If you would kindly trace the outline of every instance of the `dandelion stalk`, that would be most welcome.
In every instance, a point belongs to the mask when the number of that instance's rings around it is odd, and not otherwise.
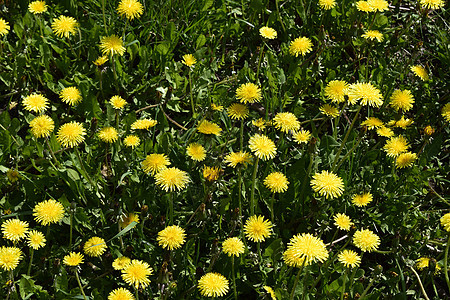
[[[30,276],[32,265],[33,258],[34,254],[34,249],[30,247],[30,257],[29,264],[27,272],[27,276]]]
[[[272,193],[272,195],[270,205],[271,218],[271,222],[274,223],[274,211],[273,206],[274,208],[274,203],[275,193]]]
[[[232,257],[232,279],[233,283],[234,295],[235,300],[239,299],[237,297],[237,293],[235,277],[234,262],[234,254]]]
[[[415,268],[410,267],[411,270],[417,278],[418,282],[424,297],[427,300],[429,300],[429,298],[424,288],[421,280],[419,274],[413,269]]]
[[[244,123],[243,119],[241,119],[240,130],[240,151],[243,151],[243,135],[244,127]]]
[[[255,196],[256,178],[258,168],[259,158],[258,156],[255,162],[254,169],[252,177],[251,198],[250,196],[250,214],[251,216],[255,214],[255,199],[254,201]]]
[[[259,56],[257,69],[256,76],[257,81],[259,84],[259,74],[260,68],[262,61],[263,52],[264,52],[265,43],[264,42],[260,49],[260,54]],[[267,107],[266,105],[266,109],[267,111]]]
[[[289,299],[292,300],[294,299],[295,290],[298,283],[299,279],[304,267],[305,261],[304,259],[303,262],[295,279],[293,287],[291,292],[290,297]]]
[[[105,0],[102,0],[102,12],[104,24],[106,34],[108,35],[108,30],[106,21],[105,12]]]
[[[75,147],[75,152],[76,154],[82,169],[84,173],[84,175],[91,185],[91,186],[95,188],[95,186],[92,180],[87,172],[85,168],[79,152],[77,147]]]
[[[345,291],[346,287],[346,282],[348,275],[348,268],[346,268],[344,275],[342,287],[342,290],[340,300],[343,300],[344,298]]]
[[[241,230],[241,234],[243,234],[243,230],[242,213],[242,171],[240,166],[238,166],[238,197],[239,215],[239,221]]]
[[[135,296],[136,300],[139,300],[139,293],[137,288],[135,286]]]
[[[445,250],[444,261],[444,273],[446,282],[450,292],[450,282],[448,272],[448,255],[450,243],[450,234],[448,234],[448,238],[447,243]]]
[[[191,108],[193,117],[195,118],[195,105],[193,96],[192,85],[191,73],[191,69],[189,69],[189,75],[188,73],[189,81],[190,96]]]
[[[53,159],[54,160],[57,167],[60,168],[60,164],[55,155],[53,151],[49,142],[48,138],[46,136],[46,143],[49,149],[49,151]]]
[[[87,298],[85,294],[82,286],[81,283],[79,276],[77,271],[75,269],[75,274],[77,281],[78,284],[81,292],[83,296],[84,300],[87,300]]]
[[[73,231],[73,222],[75,207],[72,207],[73,203],[71,204],[70,215],[70,223],[69,240],[69,251],[73,250],[72,249],[72,245]]]
[[[173,205],[173,193],[170,193],[169,198],[169,225],[172,225],[173,223],[173,214],[174,210]]]

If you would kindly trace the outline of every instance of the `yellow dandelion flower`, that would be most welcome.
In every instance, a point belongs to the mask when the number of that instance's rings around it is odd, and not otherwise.
[[[140,138],[138,136],[134,135],[129,135],[124,138],[124,142],[125,146],[130,147],[133,149],[139,145],[140,143]]]
[[[409,148],[409,145],[406,139],[402,136],[397,136],[399,137],[393,137],[388,140],[383,148],[387,153],[388,157],[396,157],[402,153],[406,152]]]
[[[392,95],[390,99],[390,106],[392,106],[397,111],[401,109],[401,110],[406,111],[410,110],[413,106],[414,101],[414,97],[413,96],[409,90],[395,90]]]
[[[318,3],[321,8],[325,10],[329,10],[335,7],[336,5],[336,1],[334,0],[319,0],[319,2]]]
[[[137,214],[133,213],[127,213],[129,214],[124,214],[120,217],[119,221],[119,225],[121,228],[125,228],[126,227],[133,222],[139,223],[139,217]]]
[[[374,8],[367,2],[369,1],[358,1],[356,4],[357,9],[360,11],[366,12],[370,12],[374,11]]]
[[[218,179],[221,171],[222,170],[218,167],[203,166],[203,176],[206,180],[210,181],[214,181]]]
[[[71,254],[66,255],[63,259],[63,263],[68,266],[78,266],[78,265],[83,263],[84,258],[83,254],[74,252],[69,253]]]
[[[256,120],[252,120],[252,125],[256,126],[257,127],[261,130],[265,129],[266,127],[266,121],[262,118],[260,118]]]
[[[75,34],[78,26],[78,22],[72,17],[67,17],[62,15],[53,21],[53,22],[51,26],[54,33],[59,37],[64,37],[68,38],[71,34]]]
[[[450,103],[448,103],[444,105],[441,112],[442,117],[448,122],[450,122]]]
[[[28,222],[19,220],[20,219],[10,219],[4,222],[3,222],[1,226],[4,238],[10,240],[14,242],[16,242],[27,236],[28,230],[29,225]]]
[[[277,32],[272,28],[265,26],[263,28],[262,26],[259,30],[260,35],[264,38],[271,39],[275,39],[277,36]]]
[[[110,292],[110,293],[108,296],[108,300],[135,300],[135,299],[132,293],[128,290],[124,288],[118,288],[114,290]]]
[[[361,36],[364,38],[373,41],[373,40],[377,40],[378,42],[382,42],[383,40],[383,34],[381,33],[377,30],[368,30]]]
[[[431,126],[429,125],[425,127],[424,130],[425,135],[431,136],[433,133],[434,135],[435,129]]]
[[[167,227],[159,232],[157,238],[158,244],[164,248],[165,249],[172,250],[180,248],[185,242],[185,236],[186,238],[185,230],[179,226],[175,225],[172,225]]]
[[[327,116],[332,117],[330,118],[334,118],[338,116],[339,116],[340,112],[339,112],[338,108],[335,107],[331,105],[327,104],[325,104],[319,108],[320,112]]]
[[[63,102],[73,106],[81,102],[82,101],[82,97],[80,91],[75,87],[68,87],[61,90],[59,95],[62,101]]]
[[[157,185],[159,186],[167,192],[171,192],[176,190],[181,191],[186,187],[190,180],[187,172],[181,170],[175,167],[170,168],[166,168],[158,172],[155,176],[155,180]]]
[[[416,153],[406,152],[397,156],[395,162],[396,168],[402,168],[411,167],[416,159],[417,159],[417,155]]]
[[[201,145],[197,143],[192,143],[187,146],[186,151],[187,155],[193,160],[198,161],[203,161],[206,157],[206,152],[205,148]]]
[[[333,218],[335,222],[334,224],[340,229],[342,230],[349,231],[351,227],[354,223],[351,221],[350,217],[345,214],[339,213],[333,217]]]
[[[450,232],[450,213],[449,213],[445,214],[445,215],[441,217],[440,222],[442,226],[443,226],[446,231]]]
[[[269,294],[272,300],[277,300],[276,295],[272,288],[268,286],[263,286],[263,289],[267,292],[265,293]]]
[[[407,125],[408,126],[415,122],[412,119],[406,118],[406,120],[404,116],[402,116],[400,120],[396,121],[395,126],[395,127],[399,127],[403,129],[406,129]]]
[[[315,173],[311,181],[311,185],[314,191],[319,193],[321,197],[324,196],[328,199],[329,198],[334,198],[338,197],[342,195],[344,190],[344,184],[342,179],[338,176],[331,172],[325,170],[320,173]]]
[[[377,131],[376,131],[379,136],[386,137],[390,137],[394,136],[394,134],[393,130],[385,126],[382,126],[378,128]]]
[[[102,255],[106,250],[107,246],[104,239],[99,237],[93,237],[86,241],[84,245],[83,249],[85,253],[89,256],[94,257],[98,257]]]
[[[307,130],[300,129],[299,131],[293,133],[293,139],[299,144],[304,144],[308,143],[311,138],[311,132]]]
[[[189,67],[191,67],[196,64],[197,60],[195,58],[192,54],[186,54],[181,58],[183,58],[182,63]]]
[[[289,50],[290,54],[296,57],[300,54],[303,56],[312,51],[312,45],[313,45],[310,39],[306,37],[299,37],[290,43],[290,45]]]
[[[305,266],[309,265],[317,261],[321,262],[326,261],[329,255],[324,242],[320,239],[310,234],[302,233],[304,234],[299,234],[291,238],[290,242],[288,244],[287,250],[283,254],[283,258],[285,262],[288,266],[298,267]]]
[[[150,119],[140,119],[142,120],[137,120],[131,124],[131,129],[134,130],[142,129],[143,130],[147,130],[152,127],[153,127],[158,123],[156,120]]]
[[[113,261],[112,266],[115,270],[121,270],[125,268],[131,261],[131,259],[125,256],[122,256],[117,258]]]
[[[222,130],[219,125],[216,124],[212,122],[205,120],[204,120],[198,125],[197,129],[200,133],[207,134],[212,134],[218,136],[220,136],[220,134]]]
[[[441,268],[434,258],[422,257],[416,260],[416,268],[420,270],[422,270],[425,268],[431,267],[430,266],[430,261],[435,267],[434,274],[438,274],[441,269]]]
[[[285,192],[288,188],[288,186],[289,182],[284,174],[280,172],[271,172],[264,180],[264,185],[274,193],[280,193]]]
[[[213,103],[211,103],[211,109],[215,111],[221,111],[223,110],[223,106],[221,105],[217,105]]]
[[[108,143],[112,143],[118,140],[118,133],[116,129],[112,127],[104,127],[99,131],[98,135],[101,141]]]
[[[348,89],[349,102],[352,104],[356,103],[357,100],[360,100],[360,105],[367,105],[375,107],[380,107],[383,103],[383,98],[380,91],[370,83],[356,83],[350,85]]]
[[[425,68],[419,65],[414,65],[416,66],[411,66],[411,68],[410,68],[413,73],[419,77],[424,81],[425,81],[429,80],[429,76],[427,70],[426,72]]]
[[[6,271],[11,271],[13,270],[17,267],[19,263],[22,258],[22,252],[19,248],[15,247],[8,247],[2,246],[0,249],[0,268],[1,268]]]
[[[295,131],[299,129],[300,129],[300,123],[297,118],[293,113],[287,112],[283,112],[285,113],[277,113],[273,119],[274,124],[276,128],[286,133],[290,130]]]
[[[226,163],[230,166],[234,168],[240,164],[241,165],[246,166],[249,162],[250,164],[251,156],[249,153],[240,151],[238,152],[233,152],[224,157],[224,162]]]
[[[143,13],[143,5],[139,2],[135,0],[121,0],[117,8],[117,11],[120,16],[124,16],[128,19],[132,20],[132,19],[140,17]]]
[[[47,11],[47,6],[45,2],[46,1],[34,1],[29,4],[28,9],[31,13],[36,14],[40,14]]]
[[[100,51],[101,49],[103,55],[110,55],[119,54],[121,57],[125,52],[125,47],[123,46],[123,42],[121,38],[115,35],[113,35],[106,37],[102,37],[100,41]]]
[[[57,135],[57,141],[64,147],[73,147],[78,145],[84,141],[84,137],[82,136],[86,135],[86,132],[82,124],[75,121],[73,121],[62,125],[59,129]]]
[[[347,90],[349,86],[347,82],[340,80],[333,80],[328,83],[324,90],[325,94],[325,96],[333,102],[340,103],[345,101],[345,95],[347,94]]]
[[[202,296],[209,297],[219,297],[224,296],[228,292],[229,288],[229,282],[222,274],[210,272],[202,276],[198,282],[198,287]]]
[[[355,232],[353,238],[353,242],[361,251],[366,252],[370,252],[376,250],[377,250],[380,244],[380,238],[374,233],[371,230],[365,229],[361,230],[359,230]]]
[[[26,110],[38,113],[42,113],[43,112],[47,109],[49,101],[48,99],[40,94],[33,93],[23,99],[23,103],[24,107]]]
[[[366,126],[369,130],[382,127],[384,125],[382,121],[375,117],[368,117],[365,121],[361,123],[362,126]]]
[[[434,9],[439,9],[444,7],[445,5],[445,1],[441,0],[420,0],[420,3],[423,8]]]
[[[224,253],[231,257],[231,256],[235,255],[233,256],[239,257],[240,254],[244,253],[244,243],[237,237],[230,237],[232,238],[228,238],[222,243],[223,251]]]
[[[27,241],[28,246],[35,250],[45,246],[45,244],[46,240],[44,235],[40,232],[35,230],[32,230],[28,232]]]
[[[121,97],[117,95],[110,97],[109,103],[113,106],[114,109],[121,109],[127,104],[126,100]]]
[[[389,5],[387,1],[383,0],[367,0],[368,4],[372,7],[373,11],[385,11],[389,9],[388,7]]]
[[[108,56],[104,55],[105,56],[101,56],[96,59],[93,63],[97,66],[101,66],[102,65],[108,61]]]
[[[33,212],[33,216],[35,216],[35,220],[42,225],[46,226],[52,223],[56,223],[60,221],[63,217],[65,212],[63,205],[59,202],[53,199],[49,199],[39,203],[34,207]]]
[[[240,86],[236,91],[236,98],[240,100],[240,102],[245,103],[243,104],[250,103],[259,102],[262,98],[262,93],[260,87],[255,84],[251,83],[245,83]]]
[[[343,250],[343,251],[339,253],[338,258],[339,262],[341,262],[345,267],[350,268],[358,267],[359,266],[361,262],[361,258],[355,251],[349,250]]]
[[[264,160],[268,160],[274,158],[276,154],[277,149],[274,142],[271,139],[264,135],[258,134],[253,135],[249,140],[249,147],[254,153],[257,157]]]
[[[365,193],[357,195],[353,195],[352,202],[355,205],[359,207],[363,207],[368,205],[369,203],[373,201],[373,196],[370,192],[366,192],[368,193]]]
[[[128,284],[134,286],[137,290],[140,286],[145,289],[149,284],[151,280],[147,277],[153,274],[153,270],[148,263],[138,260],[132,260],[125,268],[121,270],[122,274],[122,279]]]
[[[9,32],[10,28],[9,23],[2,18],[0,18],[0,37],[4,36],[5,35]]]
[[[145,173],[151,173],[151,175],[154,175],[164,169],[168,167],[167,166],[171,164],[168,158],[165,154],[157,154],[153,154],[147,155],[145,160],[142,163],[142,167]]]
[[[271,235],[272,224],[269,220],[264,220],[264,216],[255,216],[255,215],[248,218],[244,226],[244,232],[247,238],[254,242],[262,242],[268,237]]]
[[[243,120],[248,117],[249,113],[249,111],[246,105],[237,103],[234,103],[229,107],[227,111],[230,118],[239,120]]]
[[[50,136],[50,133],[53,132],[54,128],[54,122],[49,116],[45,115],[41,115],[33,119],[30,123],[30,130],[33,135],[37,138]]]

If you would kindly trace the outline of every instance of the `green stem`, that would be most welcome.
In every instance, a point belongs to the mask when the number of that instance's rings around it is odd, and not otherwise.
[[[46,136],[45,140],[46,138],[46,143],[49,149],[49,151],[53,159],[54,160],[57,167],[60,168],[60,164],[55,155],[53,151],[49,142],[48,138]]]
[[[87,299],[82,286],[79,278],[78,272],[75,269],[75,273],[77,281],[78,284],[81,292],[83,296],[84,300],[88,300]]]
[[[264,52],[265,43],[263,41],[263,44],[260,49],[260,53],[258,61],[256,76],[256,79],[259,84],[259,74],[260,68],[262,61],[263,52]],[[266,109],[267,111],[267,106]]]
[[[190,98],[192,114],[195,119],[195,105],[193,95],[192,84],[191,73],[191,69],[189,69],[189,76],[188,74],[189,80],[190,97]]]
[[[284,32],[286,32],[286,29],[281,17],[281,15],[279,9],[279,0],[277,0],[275,1],[276,5],[276,8],[279,20],[282,26]]]
[[[233,283],[234,295],[235,300],[239,299],[238,298],[237,295],[237,291],[235,278],[234,261],[234,254],[232,257],[232,279]]]
[[[255,196],[256,178],[258,168],[259,158],[257,158],[254,165],[254,169],[252,177],[251,197],[250,200],[250,214],[252,217],[255,213],[255,199],[254,201]]]
[[[116,66],[114,58],[114,56],[115,55],[111,54],[111,62],[113,70],[113,74],[115,83],[116,90],[118,93],[119,89],[118,84],[118,79],[116,70]]]
[[[76,154],[82,169],[86,178],[89,182],[93,188],[97,188],[96,187],[93,182],[85,168],[79,152],[77,147],[75,147],[75,152]]]
[[[104,24],[106,35],[108,35],[108,30],[106,21],[105,12],[105,0],[102,0],[102,12]]]
[[[244,126],[244,122],[242,118],[240,126],[240,151],[243,151],[243,136]]]
[[[70,211],[70,223],[69,240],[69,251],[73,250],[72,249],[72,245],[73,231],[73,223],[74,213],[74,209],[71,208]]]
[[[139,293],[137,288],[135,288],[135,296],[136,300],[139,300]]]
[[[33,258],[34,254],[34,249],[30,247],[30,257],[29,264],[27,272],[27,276],[30,276],[32,265]]]
[[[295,290],[299,280],[300,275],[302,272],[304,266],[305,260],[304,260],[295,279],[293,287],[291,292],[290,297],[289,299],[292,300],[294,299]]]
[[[367,294],[369,290],[372,286],[374,282],[374,278],[372,278],[368,285],[361,295],[359,299],[361,300],[364,299],[365,295]]]
[[[353,152],[357,147],[360,143],[361,142],[364,135],[360,135],[360,136],[357,141],[351,149],[347,153],[339,162],[337,165],[336,169],[337,171],[340,167],[345,161]]]
[[[173,204],[173,200],[174,194],[172,193],[170,193],[169,198],[169,225],[173,225],[173,215],[174,211]]]
[[[448,255],[450,243],[450,234],[449,232],[448,237],[447,244],[445,249],[444,264],[444,273],[446,282],[450,292],[450,282],[448,272]]]
[[[410,267],[411,270],[417,278],[418,282],[424,297],[427,300],[429,300],[429,298],[424,288],[421,280],[419,274],[413,269],[415,268]]]
[[[240,233],[243,234],[243,230],[242,213],[242,171],[240,166],[238,166],[238,196],[239,214],[239,221],[241,229]]]
[[[348,274],[348,268],[346,268],[344,275],[342,289],[340,300],[343,300],[344,298],[345,290],[346,286],[346,282]]]
[[[125,43],[125,36],[126,30],[128,23],[128,18],[126,18],[126,22],[124,28],[122,36],[124,38],[122,38]]]
[[[272,193],[272,195],[270,205],[271,218],[271,222],[274,223],[274,211],[273,206],[274,208],[274,203],[275,193]]]

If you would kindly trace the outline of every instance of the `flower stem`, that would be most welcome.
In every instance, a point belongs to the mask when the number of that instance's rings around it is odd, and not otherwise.
[[[259,83],[259,74],[260,68],[262,61],[263,52],[264,52],[265,43],[264,42],[260,49],[260,53],[258,63],[256,75],[257,82]],[[266,108],[267,110],[267,107]]]
[[[251,195],[250,200],[250,214],[252,217],[255,213],[255,204],[254,202],[256,182],[256,177],[258,168],[259,158],[257,158],[255,162],[253,174],[252,179]]]
[[[69,251],[73,250],[72,249],[72,245],[73,231],[73,222],[75,209],[76,207],[71,205],[75,203],[73,203],[71,204],[70,213],[70,223],[69,240]]]
[[[34,254],[34,249],[30,247],[30,257],[29,264],[27,272],[27,276],[30,276],[32,265],[33,258]]]
[[[104,24],[106,35],[108,35],[108,30],[106,21],[105,12],[105,0],[102,0],[102,12]]]
[[[244,126],[244,122],[242,118],[240,126],[240,151],[243,151],[243,136]]]
[[[139,293],[137,288],[135,288],[135,296],[136,300],[139,300]]]
[[[46,136],[46,143],[49,149],[49,151],[53,159],[54,160],[57,167],[60,168],[60,164],[55,155],[53,151],[49,142],[48,138]]]
[[[447,244],[445,249],[444,262],[444,273],[446,282],[450,292],[450,282],[448,272],[448,255],[450,243],[450,234],[449,232],[448,237]]]
[[[83,296],[84,300],[88,300],[87,299],[82,286],[80,281],[79,276],[77,271],[75,271],[75,273],[77,281],[78,284],[81,292]]]
[[[89,182],[94,189],[95,187],[95,186],[93,182],[85,168],[79,152],[77,147],[75,147],[75,151],[80,164],[82,169],[84,173],[84,175]]]
[[[174,211],[173,206],[173,193],[170,193],[169,198],[169,225],[173,225],[173,209]]]
[[[241,234],[243,234],[243,230],[242,213],[242,171],[240,166],[238,166],[238,197],[239,215],[238,220],[240,224],[241,230]]]
[[[274,223],[274,208],[273,210],[274,203],[275,193],[272,193],[272,195],[270,205],[271,218],[271,222]]]
[[[299,280],[300,276],[301,272],[302,273],[305,261],[303,261],[303,263],[299,270],[299,271],[295,279],[293,287],[291,292],[290,297],[289,299],[292,300],[294,299],[295,290]]]
[[[189,81],[190,96],[191,108],[193,117],[195,118],[195,105],[193,95],[192,84],[191,73],[191,69],[189,69],[189,75],[188,73]]]
[[[234,261],[234,256],[232,256],[232,279],[233,283],[234,295],[235,300],[239,299],[237,297],[237,292],[235,278]]]
[[[340,300],[343,300],[344,298],[345,290],[346,286],[346,282],[348,274],[348,268],[346,268],[344,275],[342,289]]]

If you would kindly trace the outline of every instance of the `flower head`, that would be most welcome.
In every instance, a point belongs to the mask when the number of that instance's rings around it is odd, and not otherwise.
[[[335,107],[331,105],[327,104],[325,104],[319,108],[320,112],[327,116],[332,117],[330,118],[334,118],[340,115],[339,110]]]
[[[128,19],[132,20],[136,17],[140,17],[143,13],[143,5],[139,2],[135,0],[121,0],[117,8],[117,11],[120,16],[124,16]]]
[[[45,246],[45,244],[46,240],[44,235],[40,232],[35,230],[32,230],[28,232],[27,241],[28,246],[36,250],[40,248]]]
[[[271,172],[264,180],[264,185],[274,193],[280,193],[285,192],[288,188],[288,186],[289,182],[284,174],[280,172]]]
[[[71,252],[63,258],[63,263],[68,266],[78,266],[78,265],[83,263],[84,258],[83,254],[75,252]]]
[[[234,168],[238,165],[240,164],[244,166],[245,166],[249,163],[250,163],[251,156],[249,153],[240,151],[238,152],[233,152],[224,157],[224,162],[226,163],[230,166]]]
[[[221,111],[223,110],[223,106],[221,105],[216,105],[215,103],[211,103],[211,109],[215,111]]]
[[[423,8],[434,9],[439,9],[444,7],[445,5],[445,1],[441,0],[420,0],[420,3]]]
[[[124,214],[120,217],[119,222],[120,227],[123,228],[127,227],[129,225],[133,222],[139,223],[139,217],[137,214],[133,213],[127,213],[129,214]]]
[[[175,225],[171,225],[173,226],[169,226],[162,230],[158,233],[157,240],[159,245],[166,249],[172,250],[180,248],[185,242],[185,236],[186,238],[185,230],[179,226]]]
[[[389,6],[388,2],[384,0],[367,0],[367,1],[371,8],[372,6],[373,11],[384,11],[388,10],[388,6]]]
[[[413,96],[409,90],[395,90],[392,95],[390,99],[390,106],[392,106],[397,111],[401,109],[401,110],[406,111],[410,110],[413,106],[414,101],[414,97]]]
[[[311,181],[311,185],[314,191],[319,193],[321,196],[325,196],[327,198],[334,198],[338,197],[342,195],[344,190],[344,184],[342,179],[338,176],[331,172],[325,170],[320,173],[316,173]]]
[[[441,268],[434,258],[422,257],[416,260],[416,268],[420,270],[422,270],[425,268],[431,267],[430,266],[430,261],[435,267],[434,274],[438,274],[441,269]]]
[[[389,128],[385,126],[382,126],[378,128],[377,131],[376,131],[379,136],[386,137],[390,137],[394,136],[394,132]]]
[[[258,134],[253,135],[249,140],[249,147],[254,153],[257,157],[264,160],[268,160],[274,158],[276,154],[277,149],[274,142],[271,139],[264,135]]]
[[[125,256],[122,256],[117,258],[113,261],[112,266],[115,270],[121,270],[125,268],[131,261],[131,259]]]
[[[442,117],[444,117],[444,119],[448,122],[450,122],[450,103],[448,103],[444,105],[441,112]]]
[[[356,83],[350,85],[348,90],[349,102],[352,104],[356,103],[357,100],[360,100],[360,105],[367,105],[375,107],[380,107],[383,103],[383,98],[380,91],[370,83]]]
[[[40,94],[33,93],[23,99],[23,103],[24,107],[26,110],[38,113],[42,113],[43,112],[47,109],[49,100],[45,97]]]
[[[373,201],[373,196],[370,192],[366,192],[368,193],[365,193],[357,195],[353,195],[352,202],[355,205],[359,207],[363,207],[368,205],[369,203]]]
[[[62,89],[59,95],[62,101],[63,102],[68,104],[72,106],[77,104],[81,102],[82,101],[82,97],[80,91],[75,87],[68,87],[63,89]]]
[[[299,37],[290,43],[290,45],[289,50],[290,54],[296,57],[300,54],[303,56],[312,51],[312,45],[313,45],[310,39],[306,37]]]
[[[118,133],[116,129],[112,127],[104,127],[99,131],[98,135],[101,141],[108,143],[112,143],[118,140]]]
[[[84,141],[84,137],[82,136],[86,135],[86,132],[82,124],[75,121],[73,121],[62,125],[59,129],[57,135],[57,141],[64,147],[74,147],[78,145]]]
[[[285,262],[288,266],[298,267],[310,265],[314,262],[318,261],[322,262],[326,260],[329,255],[324,242],[320,239],[310,234],[302,233],[304,234],[299,234],[291,238],[290,242],[288,244],[287,250],[283,254],[283,258]]]
[[[9,23],[2,18],[0,18],[0,37],[6,35],[8,33],[10,28]]]
[[[261,101],[262,95],[260,87],[255,84],[251,83],[246,83],[244,84],[243,84],[237,88],[236,93],[236,98],[240,100],[240,102],[244,103],[252,103]]]
[[[441,217],[440,222],[442,226],[443,226],[446,231],[450,232],[450,213],[449,213],[445,214],[445,215]]]
[[[388,157],[396,157],[402,153],[406,152],[409,148],[409,146],[407,141],[403,136],[399,136],[397,137],[393,137],[388,140],[383,148],[387,153]]]
[[[154,175],[164,169],[169,165],[170,165],[170,162],[168,158],[165,154],[157,154],[153,154],[147,155],[145,160],[142,163],[142,167],[145,173],[150,173]]]
[[[354,245],[362,250],[360,251],[366,252],[370,252],[378,249],[378,247],[380,244],[380,238],[374,233],[371,230],[365,229],[361,230],[356,231],[353,237],[353,241]]]
[[[419,77],[424,81],[425,81],[429,80],[429,76],[427,70],[426,72],[425,68],[419,65],[414,65],[416,66],[411,66],[411,68],[410,68],[413,73]]]
[[[319,2],[318,3],[321,8],[325,10],[329,10],[336,6],[336,1],[334,0],[319,0]]]
[[[412,119],[406,118],[406,120],[404,116],[403,115],[400,119],[395,122],[395,127],[399,127],[403,129],[406,129],[407,125],[408,126],[415,122]]]
[[[2,246],[0,249],[0,268],[1,268],[6,271],[10,271],[15,269],[19,263],[22,258],[22,253],[20,249],[16,247],[6,247]]]
[[[202,276],[198,282],[198,287],[202,296],[211,297],[220,297],[224,295],[228,292],[229,286],[229,282],[222,274],[210,272]]]
[[[306,144],[311,139],[311,135],[310,131],[301,129],[300,130],[294,133],[293,135],[293,139],[299,144]]]
[[[339,262],[341,262],[345,267],[350,268],[358,267],[359,266],[361,261],[361,257],[354,251],[350,250],[343,250],[343,251],[339,253],[338,258]]]
[[[333,80],[328,83],[324,90],[325,94],[325,96],[333,102],[340,103],[345,101],[345,96],[347,93],[348,86],[349,86],[347,82],[340,80]]]
[[[156,184],[167,192],[171,192],[177,190],[179,191],[184,189],[187,185],[189,181],[189,177],[187,172],[181,170],[175,167],[166,168],[158,172],[155,176]]]
[[[34,217],[35,215],[35,220],[42,225],[48,225],[51,223],[56,223],[60,221],[63,217],[65,211],[63,205],[59,202],[53,199],[49,199],[39,203],[34,207],[33,212]]]
[[[233,103],[228,109],[228,114],[232,119],[243,120],[248,117],[249,113],[249,111],[246,105],[238,103]]]
[[[31,13],[36,14],[40,14],[47,11],[47,6],[45,2],[46,1],[34,1],[29,4],[28,9]]]
[[[138,260],[132,260],[125,268],[121,270],[122,274],[122,279],[128,284],[134,286],[137,290],[141,285],[144,289],[149,285],[150,281],[148,277],[153,273],[153,269],[149,265],[148,263]]]
[[[121,97],[117,95],[110,97],[109,103],[113,106],[114,109],[121,109],[127,104],[126,100]]]
[[[260,129],[261,130],[265,129],[266,127],[266,121],[262,118],[260,118],[256,120],[252,120],[252,125],[253,125]]]
[[[268,286],[263,286],[263,289],[267,292],[265,293],[269,294],[272,300],[277,300],[276,295],[272,288]]]
[[[195,58],[192,54],[186,54],[181,58],[183,58],[182,63],[189,67],[192,67],[195,63],[196,65],[197,60]]]
[[[125,52],[125,47],[123,46],[123,42],[121,38],[115,35],[113,35],[106,37],[102,37],[100,41],[100,48],[102,52],[103,55],[110,55],[119,54],[121,57]]]
[[[361,125],[365,126],[370,130],[375,128],[379,128],[383,126],[383,122],[377,118],[375,117],[368,117],[366,120],[361,123]]]
[[[300,129],[300,123],[297,118],[293,113],[287,112],[283,112],[285,113],[277,113],[273,119],[274,124],[276,128],[286,133],[290,130],[295,131],[299,129]]]
[[[16,242],[26,237],[27,232],[28,234],[28,229],[29,225],[28,222],[19,220],[20,219],[10,219],[4,222],[3,222],[1,226],[3,234],[3,237],[14,242]]]
[[[372,12],[374,10],[367,1],[358,1],[356,4],[356,6],[359,11],[368,12]]]
[[[124,138],[124,144],[128,147],[132,147],[132,150],[140,144],[140,138],[138,136],[134,135],[129,135]]]
[[[86,241],[86,242],[83,249],[85,253],[89,256],[94,257],[98,257],[102,255],[106,250],[107,247],[104,239],[99,237],[93,237]]]
[[[277,36],[277,32],[272,28],[264,26],[265,27],[261,27],[259,30],[260,35],[264,38],[271,39],[275,39]]]
[[[189,157],[193,160],[198,161],[203,161],[206,157],[206,152],[205,148],[201,145],[197,143],[190,143],[186,148],[186,152]]]
[[[434,134],[435,130],[432,126],[428,125],[424,128],[424,134],[430,136],[433,134]]]
[[[417,154],[415,153],[409,152],[405,152],[396,157],[396,161],[395,162],[396,168],[404,168],[412,166],[413,162],[417,159]]]
[[[204,120],[198,125],[197,129],[200,133],[207,134],[212,134],[218,136],[220,136],[220,134],[222,130],[219,125],[216,124],[212,122],[205,120]]]
[[[104,55],[99,57],[93,62],[96,66],[100,66],[102,65],[108,61],[108,56]]]
[[[364,38],[373,41],[373,40],[377,40],[378,42],[382,42],[383,40],[383,34],[381,33],[377,30],[368,30],[361,36]]]
[[[335,222],[334,224],[340,229],[342,230],[349,231],[353,223],[350,218],[350,217],[345,214],[339,213],[333,217],[333,218]]]
[[[134,130],[140,129],[144,130],[148,130],[149,128],[153,127],[158,123],[156,120],[150,119],[140,119],[142,120],[137,120],[131,124],[131,129]]]
[[[218,179],[221,171],[222,170],[218,167],[214,166],[212,167],[208,166],[204,166],[203,169],[203,177],[209,181],[214,181]]]
[[[135,300],[134,296],[133,295],[128,289],[122,288],[118,288],[114,290],[110,292],[110,293],[108,296],[108,300]]]
[[[244,226],[244,232],[247,238],[253,241],[254,242],[261,242],[271,235],[271,230],[272,226],[273,226],[271,222],[267,220],[266,219],[265,221],[263,216],[255,216],[255,215],[248,218]]]
[[[30,123],[31,132],[34,136],[38,138],[42,137],[46,137],[50,136],[50,133],[53,132],[54,128],[54,122],[49,116],[45,115],[41,115],[33,119]]]
[[[232,255],[239,257],[240,254],[244,253],[244,243],[237,237],[230,237],[232,238],[228,238],[222,243],[223,251],[223,252],[229,256],[234,256]]]
[[[68,38],[71,34],[75,34],[76,33],[76,29],[78,26],[78,22],[72,17],[68,17],[61,15],[61,16],[54,20],[51,26],[53,30],[54,33],[59,37],[64,37]]]

